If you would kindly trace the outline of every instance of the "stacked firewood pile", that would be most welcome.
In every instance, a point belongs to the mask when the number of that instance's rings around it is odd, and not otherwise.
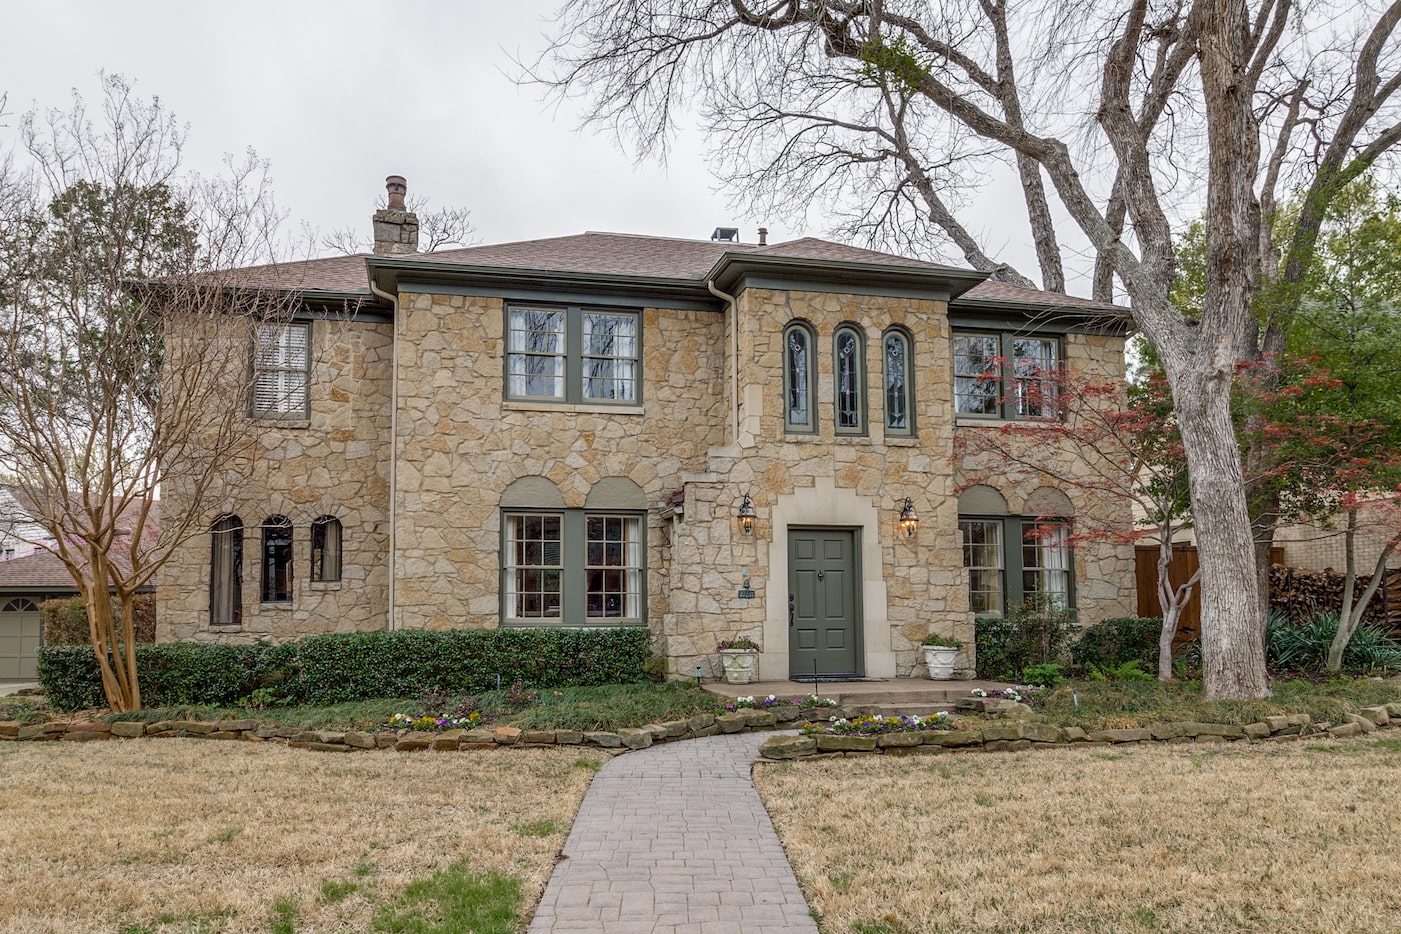
[[[1272,609],[1281,610],[1296,618],[1303,618],[1317,611],[1337,612],[1341,609],[1344,575],[1331,569],[1319,571],[1281,566],[1276,564],[1269,571]],[[1390,569],[1378,590],[1369,603],[1364,614],[1364,621],[1381,624],[1395,630],[1401,630],[1401,570]],[[1358,574],[1354,594],[1362,593],[1370,582],[1370,575]]]

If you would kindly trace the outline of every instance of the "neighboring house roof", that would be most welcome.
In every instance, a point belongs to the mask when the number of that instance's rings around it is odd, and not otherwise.
[[[621,277],[630,279],[682,281],[699,286],[731,264],[771,262],[776,268],[845,268],[850,279],[864,270],[874,276],[903,274],[915,281],[939,278],[948,282],[955,302],[973,307],[1007,305],[1104,313],[1122,318],[1127,309],[1063,294],[1023,288],[987,279],[983,273],[809,237],[765,246],[713,240],[694,240],[590,231],[582,234],[402,255],[357,254],[243,268],[220,274],[229,286],[294,290],[309,293],[370,297],[369,278],[379,269],[410,270],[415,263],[444,274],[459,266],[461,273],[491,269],[522,271],[545,275]]]
[[[31,555],[0,562],[0,593],[43,591],[77,593],[76,583],[61,560],[51,552],[40,550]]]

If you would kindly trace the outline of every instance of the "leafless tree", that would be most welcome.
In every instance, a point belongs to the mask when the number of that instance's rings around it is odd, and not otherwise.
[[[1388,157],[1399,138],[1396,30],[1401,2],[1295,4],[1292,0],[1122,0],[1111,7],[1082,0],[1046,0],[1012,8],[1003,0],[961,0],[939,5],[903,0],[567,0],[559,14],[557,40],[526,74],[559,92],[587,97],[586,121],[613,129],[644,153],[662,152],[679,113],[694,105],[713,126],[745,118],[741,107],[772,103],[781,111],[852,121],[848,97],[805,96],[814,72],[872,79],[861,115],[874,114],[883,93],[910,100],[884,127],[907,141],[924,171],[966,151],[968,135],[1017,170],[1046,286],[1058,289],[1057,216],[1090,243],[1097,260],[1096,294],[1104,298],[1118,282],[1167,373],[1186,452],[1202,567],[1204,681],[1212,698],[1258,697],[1268,693],[1263,644],[1266,599],[1258,582],[1250,514],[1229,403],[1235,368],[1280,344],[1310,266],[1326,207],[1348,181]],[[1200,213],[1206,220],[1208,281],[1200,316],[1184,316],[1168,299],[1176,272],[1172,227]],[[1274,245],[1277,205],[1291,191],[1303,205],[1282,250]],[[1271,299],[1263,328],[1257,320],[1257,299]],[[837,172],[844,179],[864,166],[855,160]],[[1047,181],[1059,204],[1049,211]],[[810,201],[811,188],[788,191]]]
[[[114,711],[139,708],[141,697],[135,650],[133,598],[150,583],[177,544],[206,532],[207,491],[257,440],[246,431],[250,349],[258,331],[284,321],[291,311],[287,298],[233,288],[224,271],[271,257],[278,220],[264,164],[251,154],[219,176],[195,176],[180,168],[184,130],[158,100],[144,101],[118,76],[104,76],[99,113],[92,113],[78,96],[70,109],[28,113],[20,123],[17,157],[0,180],[0,349],[0,472],[11,477],[51,541],[34,543],[53,552],[70,571],[84,601],[106,698]],[[180,490],[179,504],[153,522],[161,490]]]

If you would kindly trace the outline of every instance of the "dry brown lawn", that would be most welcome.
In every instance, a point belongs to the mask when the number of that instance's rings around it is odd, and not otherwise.
[[[295,932],[369,931],[376,906],[395,898],[407,883],[465,859],[473,871],[498,871],[520,879],[528,909],[536,904],[601,754],[578,750],[529,750],[488,753],[393,753],[320,754],[268,744],[164,740],[78,744],[0,744],[0,930],[9,934],[36,932],[268,932],[277,918],[275,903],[295,900]]]
[[[756,766],[756,782],[825,934],[895,934],[976,932],[1398,932],[1401,924],[1401,741],[1361,739],[1280,745],[1097,747],[991,754],[821,760]]]

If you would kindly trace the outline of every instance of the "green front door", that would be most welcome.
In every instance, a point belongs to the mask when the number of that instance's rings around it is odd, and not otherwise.
[[[790,667],[791,675],[859,675],[857,643],[858,572],[855,551],[856,537],[854,530],[827,529],[790,529],[788,534]]]

